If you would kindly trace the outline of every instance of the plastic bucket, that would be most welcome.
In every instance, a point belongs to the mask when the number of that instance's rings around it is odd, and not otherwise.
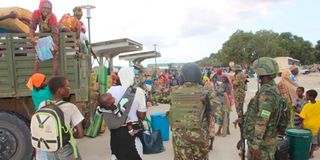
[[[150,115],[151,119],[151,123],[152,129],[153,131],[158,130],[160,130],[162,136],[162,140],[164,141],[168,141],[169,139],[169,121],[167,115],[166,117],[166,112],[157,112],[159,113],[152,114]]]
[[[297,129],[291,128],[293,129],[287,129],[286,132],[287,137],[289,146],[289,155],[291,160],[307,160],[309,159],[309,155],[311,143],[311,140],[312,136],[311,131],[303,129]]]

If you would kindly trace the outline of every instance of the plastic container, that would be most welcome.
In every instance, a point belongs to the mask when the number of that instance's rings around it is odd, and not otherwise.
[[[152,129],[153,131],[158,130],[162,131],[161,132],[163,142],[164,141],[168,141],[169,139],[169,121],[167,115],[166,117],[166,112],[157,112],[159,113],[152,114],[150,115],[152,124],[151,122]]]
[[[293,129],[287,129],[286,132],[287,137],[289,146],[289,155],[291,160],[307,160],[309,159],[309,155],[311,144],[311,140],[312,136],[311,131],[303,129],[297,129],[291,128]]]

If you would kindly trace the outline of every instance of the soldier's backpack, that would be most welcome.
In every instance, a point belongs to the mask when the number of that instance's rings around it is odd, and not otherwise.
[[[201,128],[201,126],[204,114],[204,107],[200,99],[202,95],[203,89],[201,86],[191,86],[189,87],[180,87],[173,89],[172,93],[171,106],[169,114],[170,122],[171,127],[176,128]]]
[[[40,150],[50,152],[54,152],[58,150],[68,144],[70,139],[70,134],[72,137],[72,134],[70,130],[66,125],[64,121],[64,115],[62,111],[58,106],[67,102],[61,101],[55,103],[51,101],[46,101],[46,105],[40,109],[32,116],[31,121],[31,139],[33,147]]]

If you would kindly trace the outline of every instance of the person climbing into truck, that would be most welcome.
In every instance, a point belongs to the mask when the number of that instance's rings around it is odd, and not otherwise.
[[[30,30],[29,35],[31,40],[31,44],[35,47],[37,46],[37,41],[35,36],[35,32],[37,28],[38,24],[39,25],[39,29],[41,33],[50,33],[52,34],[53,44],[54,42],[52,54],[53,56],[52,61],[53,65],[52,72],[53,76],[58,74],[58,64],[57,57],[58,59],[58,54],[57,52],[59,48],[58,47],[59,42],[58,38],[59,34],[59,26],[57,20],[57,19],[54,13],[52,13],[52,3],[48,0],[41,0],[40,2],[39,9],[35,10],[32,15],[30,26],[29,25]],[[39,72],[39,59],[36,55],[35,64],[35,72]]]

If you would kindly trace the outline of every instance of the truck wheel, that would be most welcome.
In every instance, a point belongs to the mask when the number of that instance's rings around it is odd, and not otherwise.
[[[31,160],[32,158],[33,152],[33,148],[31,144],[30,135],[30,130],[24,121],[16,116],[12,114],[5,112],[0,112],[0,159],[6,159],[21,160],[19,159]]]

